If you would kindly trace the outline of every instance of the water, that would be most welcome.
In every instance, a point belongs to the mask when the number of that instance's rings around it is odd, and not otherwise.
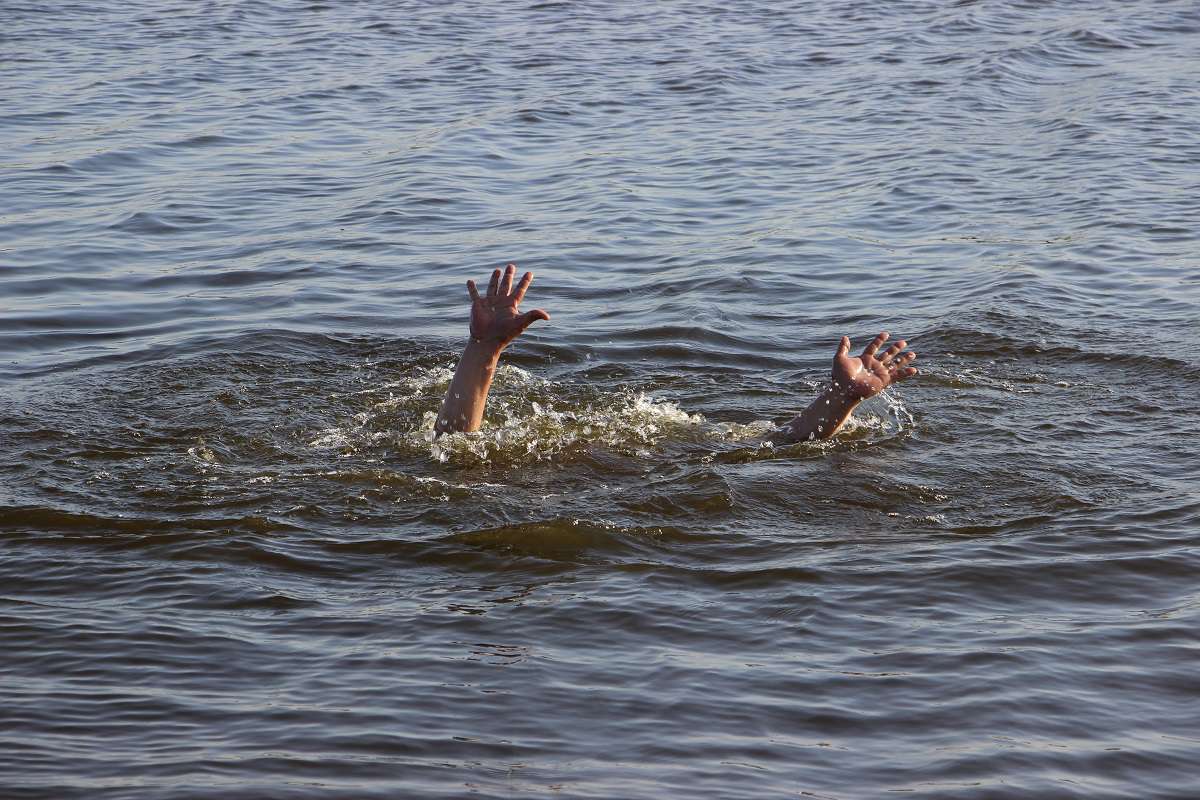
[[[1200,210],[1200,13],[1193,2],[1087,3],[166,3],[5,6],[0,54],[0,784],[4,798],[658,797],[1193,798],[1200,783],[1198,404],[1200,372],[1190,351],[1200,313],[1197,215]],[[526,305],[551,311],[506,353],[483,434],[430,441],[428,429],[467,329],[466,282],[511,259],[538,274]],[[759,441],[818,391],[841,333],[860,347],[881,328],[912,342],[924,374],[860,409],[855,426],[831,443],[768,449]]]

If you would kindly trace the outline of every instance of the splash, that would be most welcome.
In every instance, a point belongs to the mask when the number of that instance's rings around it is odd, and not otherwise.
[[[366,402],[366,407],[351,416],[346,424],[321,430],[309,443],[311,447],[337,450],[344,456],[383,453],[392,448],[407,455],[426,454],[436,461],[460,464],[489,464],[540,461],[595,447],[626,455],[649,455],[663,437],[686,437],[704,424],[703,416],[682,411],[676,404],[628,390],[601,392],[537,378],[521,368],[508,364],[498,367],[483,424],[478,432],[434,435],[435,414],[454,374],[449,366],[417,370],[398,381],[354,394]]]
[[[569,458],[598,450],[624,456],[648,457],[661,450],[667,442],[751,448],[767,456],[773,448],[763,439],[776,428],[772,422],[761,420],[745,424],[707,421],[701,414],[688,413],[673,402],[628,389],[604,390],[539,378],[518,367],[506,364],[498,367],[483,425],[477,432],[434,435],[437,412],[454,372],[449,366],[419,369],[401,379],[348,395],[364,405],[342,425],[321,430],[309,443],[314,448],[336,450],[342,457],[361,456],[384,458],[391,454],[427,457],[437,462],[461,465],[501,465]],[[912,416],[899,399],[885,392],[851,420],[841,436],[865,440],[894,435],[912,424]],[[831,442],[807,443],[807,446],[828,448]]]
[[[497,462],[548,459],[572,450],[589,447],[600,447],[625,455],[648,456],[664,436],[682,436],[705,423],[702,415],[686,413],[673,403],[654,399],[644,394],[623,391],[582,407],[565,408],[555,400],[531,401],[527,409],[518,404],[500,403],[499,419],[487,419],[479,431],[434,437],[435,411],[426,412],[421,426],[422,437],[429,445],[431,456],[439,461],[472,462]]]
[[[882,406],[883,416],[870,413],[864,415],[864,419],[877,419],[879,423],[879,430],[889,434],[897,434],[914,426],[915,418],[901,400],[890,389],[886,389],[874,399],[876,407]]]

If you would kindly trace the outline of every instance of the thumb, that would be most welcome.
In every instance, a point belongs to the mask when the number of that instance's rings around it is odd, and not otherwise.
[[[530,326],[533,322],[541,320],[549,320],[550,316],[547,312],[541,309],[535,309],[521,315],[520,322],[522,330]]]

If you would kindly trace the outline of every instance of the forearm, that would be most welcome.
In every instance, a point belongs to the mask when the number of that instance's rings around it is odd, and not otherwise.
[[[842,428],[860,401],[844,391],[831,387],[826,388],[807,408],[768,438],[776,444],[788,444],[796,442],[830,438]]]
[[[487,398],[502,348],[499,344],[470,339],[466,346],[438,415],[434,430],[438,435],[449,432],[474,431],[480,427],[484,412]]]

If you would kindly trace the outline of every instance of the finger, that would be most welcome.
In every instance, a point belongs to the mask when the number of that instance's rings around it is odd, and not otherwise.
[[[467,285],[468,291],[472,302],[479,300],[479,295],[476,284],[473,280],[467,279]]]
[[[862,358],[866,359],[874,357],[880,346],[887,341],[889,334],[886,332],[881,332],[867,345],[862,354]]]
[[[519,305],[522,301],[528,288],[533,280],[533,273],[527,271],[522,277],[516,288],[514,295],[514,304]]]
[[[917,358],[917,354],[910,351],[895,359],[889,368],[893,371],[897,371],[908,365]]]
[[[847,356],[849,352],[851,344],[850,339],[846,336],[842,336],[836,354],[837,357]]]
[[[918,368],[912,367],[907,367],[896,371],[893,380],[898,381],[906,380],[919,374]]]
[[[880,361],[885,365],[891,363],[903,350],[907,345],[906,340],[898,340],[890,345],[883,353],[880,357]]]
[[[506,266],[500,288],[500,296],[506,297],[512,292],[513,280],[515,273],[515,264],[509,262]]]
[[[500,269],[495,269],[492,274],[489,284],[487,295],[490,297],[495,297],[498,291],[501,273]]]
[[[520,316],[522,331],[534,322],[540,320],[545,321],[550,319],[550,315],[542,309],[535,309]]]

